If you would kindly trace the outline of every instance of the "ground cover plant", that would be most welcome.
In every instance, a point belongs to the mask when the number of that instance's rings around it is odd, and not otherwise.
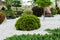
[[[14,11],[10,10],[5,10],[4,12],[6,16],[7,19],[14,19],[15,18],[14,13]]]
[[[29,34],[25,35],[26,34],[18,35],[14,35],[11,37],[9,37],[3,40],[60,40],[60,28],[57,29],[47,29],[46,31],[50,32],[48,33],[50,34],[41,35],[43,34],[32,34],[34,35]]]
[[[25,14],[21,16],[17,21],[15,25],[16,29],[19,30],[28,30],[26,31],[37,29],[40,27],[41,27],[40,20],[39,18],[34,15],[29,14],[31,15],[29,15]]]
[[[16,18],[22,15],[23,11],[24,10],[14,10],[13,9],[14,15]]]
[[[57,29],[47,29],[45,30],[49,32],[47,33],[54,34],[55,36],[59,36],[60,38],[60,28],[55,28]]]

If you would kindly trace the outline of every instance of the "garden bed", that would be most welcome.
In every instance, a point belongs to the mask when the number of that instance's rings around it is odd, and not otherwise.
[[[6,39],[5,38],[13,35],[16,34],[20,35],[21,34],[35,34],[33,33],[39,34],[37,33],[42,34],[48,33],[47,32],[43,30],[50,28],[51,29],[60,27],[60,17],[59,19],[60,15],[56,15],[53,17],[45,17],[45,20],[43,20],[43,17],[39,17],[41,20],[41,27],[39,29],[30,31],[26,31],[16,30],[15,27],[16,20],[19,18],[13,19],[7,19],[9,20],[6,19],[0,26],[0,40]]]

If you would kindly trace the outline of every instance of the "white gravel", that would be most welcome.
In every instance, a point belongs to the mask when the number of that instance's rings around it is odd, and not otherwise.
[[[60,26],[60,15],[56,15],[53,17],[45,17],[45,20],[43,20],[43,17],[39,17],[41,20],[41,27],[39,29],[31,31],[26,31],[16,30],[15,27],[16,20],[19,18],[15,19],[11,19],[7,20],[7,18],[0,26],[0,40],[6,39],[5,38],[13,35],[16,34],[20,35],[21,34],[32,34],[36,33],[37,35],[37,33],[44,34],[48,32],[44,31],[44,30],[48,28],[52,29],[55,28],[59,28]]]

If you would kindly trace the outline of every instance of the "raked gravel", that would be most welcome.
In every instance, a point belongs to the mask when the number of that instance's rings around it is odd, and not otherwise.
[[[39,34],[37,33],[44,34],[48,32],[44,31],[46,29],[51,28],[49,29],[59,28],[60,26],[60,15],[56,15],[53,17],[45,17],[45,20],[43,20],[43,17],[39,17],[41,22],[41,27],[39,29],[30,31],[26,31],[16,30],[15,28],[15,24],[18,19],[19,18],[13,19],[7,19],[9,20],[6,19],[0,26],[0,40],[2,40],[6,38],[7,37],[9,37],[16,34],[18,35],[23,34],[35,34],[33,33]]]

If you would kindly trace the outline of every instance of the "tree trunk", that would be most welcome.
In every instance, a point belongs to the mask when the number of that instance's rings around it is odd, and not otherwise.
[[[44,7],[43,17],[44,15],[43,20],[45,20],[45,9]]]

